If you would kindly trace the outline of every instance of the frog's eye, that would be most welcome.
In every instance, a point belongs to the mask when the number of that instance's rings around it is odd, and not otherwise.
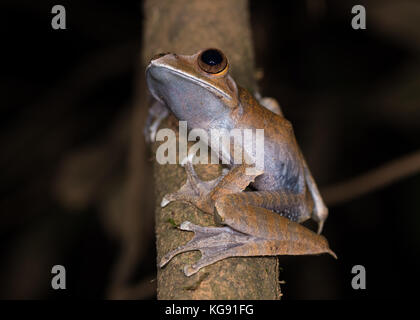
[[[227,66],[227,59],[226,57],[220,50],[216,49],[207,49],[200,53],[199,57],[198,58],[198,64],[201,69],[206,72],[212,74],[217,74],[225,70]]]

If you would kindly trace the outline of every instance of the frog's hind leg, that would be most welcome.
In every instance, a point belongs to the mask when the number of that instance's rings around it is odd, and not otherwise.
[[[250,206],[261,207],[273,211],[277,214],[285,217],[295,222],[301,223],[311,218],[311,214],[313,209],[313,203],[310,198],[310,194],[306,192],[296,193],[286,190],[278,190],[274,191],[261,191],[243,192],[221,196],[217,201],[215,205],[220,216],[227,215],[233,215],[233,212],[245,210],[243,207]],[[240,208],[235,211],[234,208]]]
[[[302,195],[290,193],[283,191],[262,191],[258,192],[245,192],[223,196],[216,201],[216,210],[218,218],[222,224],[226,224],[233,229],[240,232],[253,237],[252,243],[241,248],[243,256],[274,255],[302,255],[328,253],[336,258],[335,254],[329,247],[327,240],[322,236],[299,224],[300,220],[306,220],[310,215],[312,207],[307,205],[307,202],[302,200]],[[294,221],[273,211],[273,209],[282,210],[288,209],[296,213],[292,216]]]
[[[196,234],[191,241],[167,254],[161,261],[161,267],[171,260],[177,254],[188,251],[200,250],[203,256],[197,263],[184,267],[184,272],[188,277],[206,266],[229,257],[244,256],[287,255],[296,255],[328,253],[336,257],[329,247],[326,239],[299,224],[264,207],[278,206],[273,199],[273,193],[269,191],[261,192],[246,192],[222,196],[216,202],[217,216],[225,227],[202,227],[194,225],[189,222],[184,222],[180,229],[192,231]],[[292,205],[293,201],[289,199],[288,204]]]

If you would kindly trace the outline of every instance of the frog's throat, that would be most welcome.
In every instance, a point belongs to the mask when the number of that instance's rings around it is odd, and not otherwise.
[[[166,65],[162,65],[158,63],[154,62],[152,62],[152,64],[148,67],[149,69],[152,65],[156,67],[164,68],[168,70],[172,73],[174,73],[185,79],[189,80],[209,90],[222,95],[226,98],[232,101],[232,97],[221,89],[207,83],[199,79],[194,77],[189,74],[176,69],[170,66]]]

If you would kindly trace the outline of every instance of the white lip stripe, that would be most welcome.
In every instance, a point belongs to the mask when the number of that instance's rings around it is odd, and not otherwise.
[[[183,72],[172,67],[167,65],[160,64],[157,60],[152,60],[154,61],[151,61],[148,67],[150,69],[151,65],[167,69],[181,76],[182,77],[192,81],[210,90],[216,91],[217,92],[221,94],[225,97],[230,100],[233,99],[229,95],[220,89],[211,85],[210,85],[199,79],[193,77],[187,73]]]

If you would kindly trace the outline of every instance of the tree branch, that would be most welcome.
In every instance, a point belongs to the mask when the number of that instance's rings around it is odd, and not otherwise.
[[[256,83],[254,77],[254,58],[248,12],[248,4],[246,0],[229,1],[219,0],[202,0],[198,1],[184,0],[171,1],[157,0],[145,1],[144,13],[145,17],[143,56],[144,67],[153,55],[159,52],[173,52],[181,54],[191,54],[207,47],[217,47],[224,51],[229,60],[233,76],[240,85],[252,91],[256,89]],[[276,257],[229,258],[207,267],[189,278],[182,273],[183,266],[194,262],[200,257],[197,251],[176,256],[164,269],[158,269],[158,299],[277,299],[281,296],[278,280],[278,263]],[[185,173],[183,168],[178,165],[160,165],[155,162],[154,173],[157,199],[156,212],[156,229],[158,262],[165,253],[186,242],[193,234],[176,229],[171,222],[180,223],[187,220],[202,226],[214,225],[213,218],[204,214],[192,206],[182,203],[176,202],[163,209],[158,206],[164,194],[175,191],[185,182]],[[220,168],[213,166],[204,166],[196,169],[204,180],[217,176]],[[175,128],[176,121],[170,119],[161,126]],[[156,143],[152,148],[156,150]]]

